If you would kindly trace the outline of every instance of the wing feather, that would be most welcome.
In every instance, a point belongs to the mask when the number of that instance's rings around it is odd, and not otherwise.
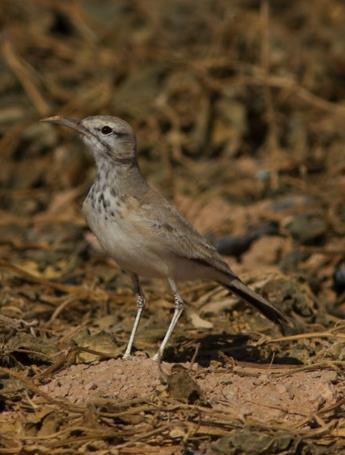
[[[181,213],[162,196],[153,190],[149,198],[145,198],[143,202],[131,215],[131,223],[144,234],[148,243],[159,253],[168,253],[175,256],[188,259],[216,269],[226,274],[233,274],[229,267],[216,250],[203,236],[199,234]]]

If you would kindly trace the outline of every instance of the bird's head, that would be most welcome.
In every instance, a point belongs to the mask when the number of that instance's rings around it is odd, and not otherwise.
[[[78,132],[81,138],[91,151],[96,161],[103,159],[107,159],[124,164],[133,162],[136,158],[136,140],[135,135],[130,125],[122,119],[116,117],[104,115],[90,116],[81,120],[56,116],[43,119],[42,121],[60,125],[68,127]]]

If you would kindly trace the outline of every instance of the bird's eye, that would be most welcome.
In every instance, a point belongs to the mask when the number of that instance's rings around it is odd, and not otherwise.
[[[104,126],[104,128],[103,126],[101,130],[102,134],[103,134],[107,135],[113,132],[112,128],[111,128],[108,126]]]

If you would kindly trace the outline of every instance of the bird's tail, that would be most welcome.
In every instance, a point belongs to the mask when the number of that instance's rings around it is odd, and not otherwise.
[[[278,310],[259,294],[252,290],[237,278],[234,278],[226,283],[222,282],[225,287],[240,297],[253,306],[258,310],[266,317],[273,322],[281,326],[281,327],[287,324],[288,320],[283,313]]]

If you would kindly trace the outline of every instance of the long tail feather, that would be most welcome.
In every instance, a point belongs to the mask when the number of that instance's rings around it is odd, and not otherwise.
[[[258,310],[266,317],[273,322],[281,326],[288,323],[288,320],[283,313],[278,310],[272,305],[264,298],[260,295],[248,287],[237,278],[233,279],[227,283],[222,283],[224,286],[237,295],[242,298],[247,302],[252,305]]]

